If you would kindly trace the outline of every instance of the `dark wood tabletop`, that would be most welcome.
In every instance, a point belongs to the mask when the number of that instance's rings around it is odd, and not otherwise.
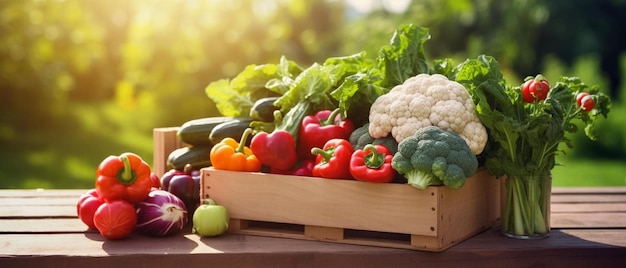
[[[452,267],[626,267],[626,191],[626,187],[602,187],[598,188],[554,188],[552,196],[551,234],[548,238],[537,240],[521,240],[505,237],[500,234],[497,225],[442,252],[436,252],[341,244],[336,243],[227,233],[219,237],[203,238],[191,233],[189,225],[182,233],[171,236],[158,238],[135,234],[123,240],[111,241],[103,238],[94,230],[90,230],[76,217],[76,204],[79,196],[87,190],[0,190],[0,267],[126,267],[181,267],[190,266],[212,267]]]

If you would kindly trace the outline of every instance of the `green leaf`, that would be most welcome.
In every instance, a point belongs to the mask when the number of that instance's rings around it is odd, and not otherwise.
[[[307,101],[317,105],[320,107],[331,108],[334,106],[329,94],[332,84],[332,80],[328,70],[321,65],[314,63],[313,65],[306,69],[296,77],[295,81],[291,85],[289,90],[274,103],[281,109],[281,112],[286,113],[292,108],[302,101]]]
[[[454,80],[454,76],[456,75],[457,70],[453,60],[449,58],[444,58],[446,59],[435,59],[433,63],[433,72],[439,74],[441,74],[445,76],[450,80]]]
[[[374,62],[370,59],[366,58],[366,52],[361,52],[352,55],[341,57],[333,57],[329,58],[324,62],[324,66],[328,69],[334,85],[338,85],[343,82],[346,77],[351,75],[369,70],[374,67]]]
[[[344,116],[348,117],[357,125],[361,125],[367,123],[369,118],[369,108],[379,96],[383,95],[386,92],[384,88],[378,86],[371,80],[372,76],[362,73],[357,73],[345,78],[342,83],[338,88],[331,92],[331,96],[335,99],[339,101],[338,107],[344,111]]]
[[[230,85],[230,81],[227,79],[222,79],[210,83],[205,89],[207,96],[215,103],[218,110],[223,116],[237,117],[249,114],[249,108],[254,104],[248,97],[233,89]],[[240,107],[248,107],[248,112],[244,112]]]
[[[282,57],[280,64],[247,65],[244,70],[231,80],[219,80],[211,83],[206,87],[205,91],[208,97],[215,103],[218,110],[223,116],[247,116],[252,106],[256,100],[266,97],[282,95],[289,87],[292,82],[291,77],[294,73],[298,74],[301,69],[295,62],[289,61]]]
[[[430,40],[431,37],[427,28],[419,27],[410,23],[409,25],[401,25],[395,32],[391,40],[391,44],[380,48],[377,62],[384,75],[384,80],[380,86],[388,88],[401,84],[407,79],[421,73],[430,73],[429,66],[425,55],[423,46],[426,41]]]

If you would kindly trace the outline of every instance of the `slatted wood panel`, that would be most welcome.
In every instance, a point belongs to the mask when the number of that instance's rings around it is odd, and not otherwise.
[[[548,239],[528,241],[507,238],[500,235],[496,228],[485,231],[443,252],[438,253],[301,240],[232,234],[211,238],[201,238],[192,233],[189,226],[180,234],[162,238],[156,238],[135,234],[122,241],[106,241],[95,230],[89,230],[75,217],[75,203],[84,190],[0,190],[0,267],[110,267],[127,266],[150,267],[179,267],[204,265],[215,267],[413,267],[417,264],[425,266],[454,267],[623,267],[626,262],[626,234],[625,203],[626,188],[600,188],[554,189],[552,208],[552,233]],[[589,196],[587,203],[580,196]]]
[[[553,228],[626,228],[626,190],[623,186],[613,188],[558,188],[554,190],[551,199],[551,224]]]
[[[372,184],[347,180],[324,180],[291,176],[280,176],[272,174],[234,172],[207,168],[202,170],[201,194],[228,208],[233,219],[231,232],[256,235],[327,241],[341,243],[435,251],[442,251],[494,225],[499,217],[499,181],[488,175],[487,170],[480,170],[459,190],[452,190],[446,187],[430,187],[422,191],[405,184]],[[252,226],[262,224],[263,228]]]

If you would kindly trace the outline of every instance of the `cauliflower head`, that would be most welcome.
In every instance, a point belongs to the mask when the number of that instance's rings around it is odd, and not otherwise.
[[[470,148],[473,154],[478,155],[483,151],[487,141],[487,131],[475,113],[473,101],[464,86],[439,74],[419,74],[408,79],[402,84],[394,87],[387,93],[377,98],[370,108],[369,121],[369,134],[375,138],[381,138],[391,134],[398,143],[411,136],[419,129],[430,126],[436,126],[442,129],[452,131],[460,135]]]

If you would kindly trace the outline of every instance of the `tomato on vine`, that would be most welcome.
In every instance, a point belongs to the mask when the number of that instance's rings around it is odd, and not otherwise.
[[[577,95],[576,99],[578,107],[580,107],[583,111],[588,112],[592,110],[595,106],[595,101],[591,95],[585,92],[582,92]]]
[[[535,77],[526,81],[523,85],[521,91],[523,99],[526,103],[532,103],[536,101],[541,101],[546,99],[548,94],[550,90],[550,86],[547,80],[540,74]]]

